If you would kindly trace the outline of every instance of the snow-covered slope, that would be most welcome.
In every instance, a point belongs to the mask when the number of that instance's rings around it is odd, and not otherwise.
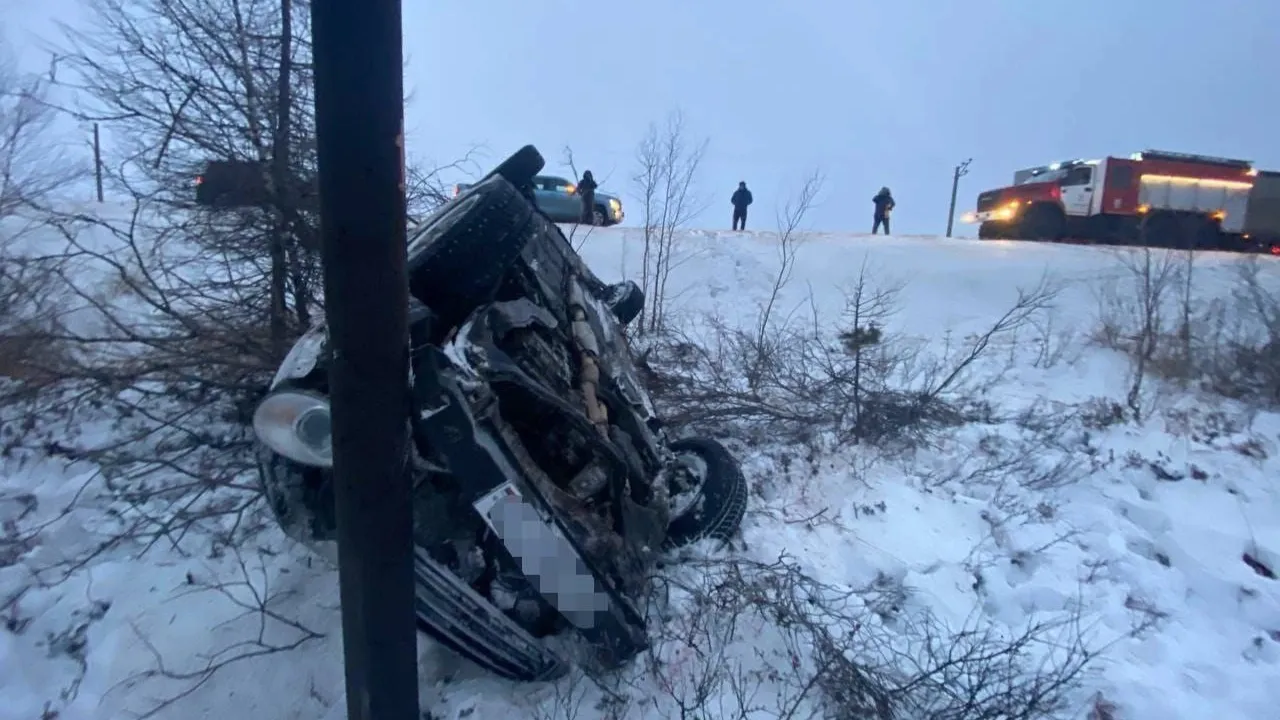
[[[1072,413],[1123,401],[1132,379],[1127,358],[1089,342],[1098,329],[1100,300],[1133,279],[1114,252],[1086,247],[918,238],[855,237],[815,233],[804,236],[776,312],[784,319],[839,327],[848,289],[864,268],[873,285],[900,285],[899,312],[886,322],[884,332],[924,339],[935,354],[989,328],[1025,290],[1047,278],[1060,286],[1052,312],[1036,327],[990,351],[982,371],[1004,375],[980,392],[990,416],[946,431],[910,455],[883,455],[855,445],[826,446],[816,455],[785,447],[740,448],[754,494],[738,553],[765,563],[785,552],[822,583],[892,590],[894,614],[927,610],[952,627],[1016,628],[1075,607],[1102,653],[1079,698],[1076,717],[1139,719],[1274,717],[1280,698],[1280,583],[1269,571],[1280,567],[1280,415],[1148,383],[1145,422],[1089,422]],[[0,514],[9,544],[0,546],[0,601],[7,628],[0,632],[0,718],[118,718],[162,705],[157,717],[342,718],[343,708],[336,574],[268,528],[243,559],[201,551],[196,539],[181,553],[159,546],[140,558],[114,552],[63,573],[44,570],[92,545],[110,521],[93,491],[93,465],[28,457],[0,461]],[[585,704],[577,717],[678,717],[666,681],[638,666],[627,678],[629,703],[603,702],[606,692],[593,686],[518,687],[480,675],[423,641],[423,704],[438,718],[555,717],[570,696]],[[780,259],[774,234],[689,231],[681,236],[667,292],[673,323],[695,324],[709,315],[750,328],[771,291]],[[991,482],[980,451],[996,438],[1027,439],[1018,412],[1034,407],[1064,420],[1042,452],[1077,468],[1069,483]],[[636,230],[598,229],[573,239],[602,278],[639,278],[643,243]],[[1239,256],[1202,254],[1196,260],[1193,290],[1198,305],[1227,300],[1238,287]],[[302,649],[230,663],[188,694],[210,657],[253,639]],[[763,629],[751,642],[730,642],[729,657],[761,672],[782,649]],[[671,673],[693,672],[696,661],[675,649],[657,649]],[[268,622],[264,641],[253,608],[267,594],[274,612],[296,624]],[[732,695],[726,685],[715,690],[704,716],[721,716]],[[1265,281],[1280,282],[1280,265],[1263,263]],[[1151,625],[1137,638],[1129,635],[1136,621]],[[763,708],[751,717],[778,717],[778,711]]]

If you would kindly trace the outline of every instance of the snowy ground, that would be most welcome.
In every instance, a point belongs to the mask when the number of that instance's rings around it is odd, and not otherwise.
[[[1051,454],[1079,472],[1072,482],[1041,488],[990,480],[979,449],[999,438],[1015,443],[1028,432],[1013,419],[1033,404],[1063,417],[1103,399],[1123,400],[1130,376],[1126,357],[1090,344],[1102,291],[1125,281],[1114,254],[1094,248],[919,238],[877,238],[815,234],[806,237],[779,307],[786,316],[812,312],[834,326],[844,305],[843,293],[864,263],[875,281],[905,283],[900,310],[885,330],[928,339],[934,348],[984,330],[1012,304],[1019,288],[1033,286],[1046,274],[1063,285],[1050,326],[1001,346],[990,366],[1008,370],[986,395],[993,417],[950,430],[908,458],[840,446],[807,458],[795,447],[740,448],[754,495],[738,553],[765,563],[786,552],[812,575],[835,586],[892,588],[901,613],[927,609],[956,628],[984,622],[1010,628],[1077,607],[1098,646],[1110,643],[1080,694],[1077,718],[1086,716],[1099,692],[1123,720],[1273,717],[1280,698],[1280,583],[1260,566],[1280,571],[1280,415],[1151,385],[1147,422],[1085,427],[1080,420],[1063,421]],[[121,547],[71,567],[52,567],[91,550],[121,522],[91,464],[18,452],[0,461],[0,618],[0,720],[118,718],[160,709],[156,718],[342,718],[344,710],[336,573],[268,528],[240,553],[202,551],[200,538],[190,538],[184,553],[158,546],[140,558]],[[680,320],[711,313],[750,326],[769,292],[778,264],[776,235],[688,232],[668,290]],[[591,687],[518,687],[484,676],[422,642],[423,705],[437,718],[549,717],[576,691],[585,704],[579,717],[601,716],[600,691]],[[602,278],[636,277],[642,254],[635,230],[594,230],[581,251]],[[622,718],[678,717],[665,685],[637,668],[629,676],[635,689]],[[1231,294],[1238,257],[1203,253],[1197,260],[1195,293],[1207,300]],[[254,642],[299,648],[230,663],[194,690],[200,670]],[[777,649],[763,630],[750,641],[730,644],[743,664],[758,664]],[[109,430],[87,413],[75,430],[88,439]],[[688,660],[671,648],[664,659],[678,670]],[[265,621],[250,609],[266,604],[278,619]],[[1154,624],[1138,638],[1127,634],[1142,621]]]

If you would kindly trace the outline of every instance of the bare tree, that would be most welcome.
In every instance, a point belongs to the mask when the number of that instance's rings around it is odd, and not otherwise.
[[[0,49],[0,219],[7,217],[22,206],[43,202],[52,193],[83,177],[88,168],[69,157],[51,131],[57,112],[50,103],[48,81],[42,77],[20,73],[15,59],[5,49]]]
[[[436,165],[418,162],[408,162],[406,169],[406,204],[410,217],[418,220],[453,198],[453,188],[444,182],[444,174],[454,172],[459,172],[474,175],[478,173],[474,147],[458,159],[448,163]]]
[[[262,299],[247,306],[244,321],[269,328],[260,356],[265,367],[281,359],[293,334],[310,324],[318,308],[318,261],[315,207],[315,150],[307,0],[89,0],[89,20],[77,29],[67,28],[59,53],[61,81],[80,98],[79,116],[101,122],[114,136],[124,156],[108,176],[138,203],[166,209],[167,223],[155,222],[154,233],[203,248],[203,252],[240,271],[237,291],[261,293]],[[261,168],[264,193],[258,206],[219,212],[200,212],[195,205],[194,180],[208,161],[236,161]]]
[[[179,554],[237,547],[266,524],[260,484],[253,476],[253,444],[246,420],[290,342],[320,312],[310,71],[306,0],[90,0],[90,13],[76,30],[68,29],[53,81],[81,101],[75,113],[112,131],[122,152],[108,167],[108,178],[130,202],[85,213],[51,204],[43,209],[41,242],[52,274],[40,286],[75,310],[74,323],[53,312],[38,329],[44,339],[67,349],[66,353],[26,353],[19,368],[26,384],[39,380],[22,406],[5,403],[6,448],[94,463],[99,469],[85,495],[109,500],[116,529],[84,554],[32,571],[44,582],[57,582],[108,552],[142,553],[159,544]],[[254,207],[209,209],[195,204],[195,179],[208,160],[237,160],[260,170],[264,196]],[[65,418],[90,412],[111,426],[109,436],[88,437],[66,432]]]
[[[868,398],[888,389],[886,381],[903,358],[882,341],[885,325],[897,313],[899,296],[904,286],[900,284],[873,285],[868,274],[867,258],[865,254],[857,277],[845,293],[845,328],[839,333],[839,339],[850,361],[847,372],[849,404],[853,417],[845,422],[851,424],[854,438],[859,439],[872,436],[871,422],[873,415],[868,412]]]
[[[62,355],[46,331],[57,314],[59,294],[54,273],[61,264],[61,258],[24,242],[39,226],[39,208],[47,204],[54,196],[84,176],[86,168],[69,157],[53,132],[57,112],[49,103],[49,84],[41,77],[21,73],[14,58],[0,47],[0,377],[13,381],[0,388],[0,403],[28,393],[47,378],[44,369],[57,365]]]
[[[710,139],[691,141],[683,114],[677,110],[669,115],[663,126],[652,123],[636,151],[637,170],[632,179],[641,205],[644,239],[642,266],[642,284],[649,301],[637,325],[642,330],[657,331],[663,328],[666,309],[666,288],[677,249],[679,232],[707,208],[707,200],[697,187],[698,173]]]
[[[571,146],[564,146],[562,163],[569,168],[575,185],[580,182],[580,176]],[[576,250],[580,250],[594,230],[594,225],[590,226],[581,239],[575,242],[576,235],[581,226],[581,223],[574,223],[572,227],[568,238]]]
[[[1170,295],[1176,288],[1178,266],[1175,251],[1168,250],[1158,254],[1149,247],[1134,251],[1123,251],[1117,256],[1126,281],[1118,287],[1108,286],[1101,299],[1104,324],[1101,340],[1105,343],[1129,353],[1132,363],[1131,376],[1125,402],[1135,421],[1140,421],[1144,418],[1143,390],[1152,365],[1164,350],[1164,341],[1167,337]]]
[[[777,212],[778,256],[779,264],[768,299],[762,307],[758,320],[757,342],[762,347],[777,303],[782,291],[790,281],[793,274],[797,252],[802,242],[801,229],[807,215],[815,203],[824,183],[824,175],[818,170],[814,170],[805,179],[798,192],[785,203]]]

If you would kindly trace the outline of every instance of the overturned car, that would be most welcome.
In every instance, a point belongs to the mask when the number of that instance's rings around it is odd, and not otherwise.
[[[664,552],[708,537],[727,539],[739,530],[748,494],[739,466],[723,446],[712,438],[669,438],[636,371],[621,329],[643,309],[643,292],[633,283],[605,284],[590,271],[561,232],[532,202],[532,179],[545,165],[535,148],[528,145],[412,230],[409,245],[411,369],[405,388],[412,398],[410,425],[415,520],[417,616],[422,629],[439,642],[499,676],[526,681],[555,678],[577,654],[604,666],[617,666],[647,647],[645,619],[637,604],[653,568]],[[288,534],[317,550],[336,538],[324,326],[298,339],[254,414],[261,479],[276,518]]]

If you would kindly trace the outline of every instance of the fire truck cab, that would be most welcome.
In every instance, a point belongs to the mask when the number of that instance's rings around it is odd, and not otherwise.
[[[1258,172],[1249,161],[1148,150],[1126,158],[1076,159],[1016,171],[1012,185],[980,193],[975,211],[966,215],[965,221],[979,223],[979,237],[1057,241],[1068,238],[1120,244],[1132,244],[1195,249],[1270,249],[1280,244],[1280,177]]]

